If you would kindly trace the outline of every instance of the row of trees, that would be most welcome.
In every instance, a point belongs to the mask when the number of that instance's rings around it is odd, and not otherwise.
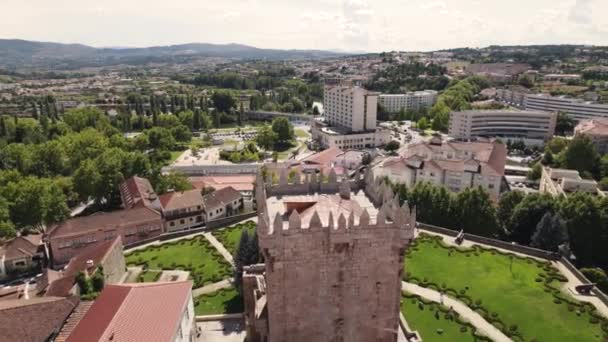
[[[69,216],[69,207],[92,198],[100,208],[113,208],[119,203],[118,184],[123,180],[134,175],[149,177],[160,194],[171,188],[181,190],[190,186],[180,175],[162,176],[160,169],[170,157],[170,151],[179,144],[189,142],[191,137],[190,130],[183,125],[174,125],[167,123],[167,127],[160,126],[145,130],[137,138],[127,139],[122,134],[100,110],[93,108],[67,110],[62,119],[45,125],[43,119],[16,119],[0,116],[0,121],[5,123],[5,130],[0,133],[0,238],[14,236],[17,231],[36,230],[63,220]]]
[[[576,257],[579,264],[583,266],[593,266],[608,267],[608,254],[603,250],[608,244],[608,198],[599,198],[586,193],[577,193],[565,198],[554,198],[545,194],[526,195],[520,192],[508,192],[502,195],[497,207],[482,188],[469,188],[454,194],[444,187],[433,185],[429,183],[418,183],[410,189],[400,183],[393,186],[402,201],[407,200],[410,206],[416,206],[419,221],[456,230],[462,229],[468,233],[506,240],[557,252],[558,246],[567,243]]]

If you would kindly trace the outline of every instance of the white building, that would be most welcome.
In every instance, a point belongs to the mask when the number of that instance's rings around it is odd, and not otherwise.
[[[323,148],[337,147],[344,150],[351,149],[371,148],[384,145],[390,141],[390,131],[377,127],[377,103],[378,93],[370,92],[359,86],[355,82],[336,79],[326,80],[324,95],[324,116],[311,121],[311,130],[312,138],[318,142]]]
[[[557,197],[561,196],[566,197],[570,194],[576,192],[584,192],[603,197],[607,195],[600,190],[596,181],[584,179],[580,176],[579,172],[575,170],[561,169],[554,169],[547,167],[543,167],[539,191],[542,193],[547,193],[553,196]]]
[[[325,85],[324,92],[324,103],[323,103],[325,122],[331,126],[342,128],[352,132],[362,132],[375,130],[376,126],[376,121],[378,97],[379,93],[372,92],[348,82],[343,81],[338,83],[331,82]]]
[[[410,92],[403,94],[385,94],[379,95],[378,102],[385,108],[387,112],[394,113],[398,112],[402,109],[407,110],[418,110],[431,107],[435,104],[438,96],[438,92],[433,90],[424,90],[426,91]]]
[[[408,150],[401,156],[388,159],[373,168],[374,176],[381,177],[385,176],[395,183],[400,183],[411,187],[420,182],[430,182],[437,185],[442,185],[455,192],[463,190],[467,188],[480,186],[486,190],[494,200],[498,200],[506,161],[507,150],[505,145],[497,142],[443,142],[435,137],[431,142],[420,143],[409,146]]]
[[[470,110],[450,113],[449,129],[448,132],[451,137],[462,140],[466,140],[478,137],[500,138],[504,141],[522,141],[528,145],[541,145],[553,136],[555,129],[557,117],[557,113],[553,112],[535,111],[491,110]]]
[[[502,101],[522,108],[526,110],[536,110],[552,112],[564,112],[577,121],[591,119],[608,118],[608,104],[600,104],[562,96],[553,96],[546,94],[527,94],[507,89],[501,89],[497,91],[497,98]]]

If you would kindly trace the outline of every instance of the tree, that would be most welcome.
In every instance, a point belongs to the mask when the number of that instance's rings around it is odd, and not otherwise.
[[[110,125],[109,120],[105,115],[103,111],[95,107],[84,107],[82,108],[76,108],[68,110],[66,112],[62,117],[63,121],[74,131],[79,132],[89,127],[98,128]]]
[[[259,248],[257,240],[257,233],[250,237],[250,236],[246,228],[241,234],[237,250],[234,256],[235,268],[235,285],[240,292],[242,289],[242,273],[244,267],[259,262],[260,257],[259,252]]]
[[[608,266],[608,255],[605,251],[605,247],[608,246],[608,234],[605,233],[608,226],[608,208],[605,207],[608,201],[601,202],[592,195],[587,193],[576,192],[568,197],[562,204],[559,212],[561,217],[564,218],[570,240],[570,246],[576,257],[579,264],[585,266]]]
[[[175,127],[172,127],[170,130],[173,137],[177,142],[187,143],[188,141],[189,143],[192,138],[192,133],[190,129],[187,126],[183,125],[179,125]]]
[[[192,111],[188,110],[187,111],[183,111],[178,114],[178,118],[182,125],[186,126],[187,128],[192,129],[194,128],[194,114]]]
[[[89,294],[93,292],[93,289],[91,283],[87,278],[84,272],[80,271],[81,272],[78,272],[75,278],[76,283],[78,286],[80,290],[80,294],[83,295]]]
[[[542,164],[548,166],[552,166],[555,161],[553,155],[553,153],[549,150],[545,152],[543,158],[541,162]]]
[[[155,191],[159,194],[163,194],[171,190],[178,192],[184,191],[192,189],[192,184],[188,180],[186,176],[180,173],[172,172],[166,175],[162,175],[158,176],[158,180],[154,183]]]
[[[454,204],[455,219],[457,220],[458,229],[462,229],[466,232],[472,234],[490,237],[496,237],[498,230],[498,226],[495,215],[495,209],[490,199],[489,194],[480,187],[475,188],[467,188],[457,194]]]
[[[531,169],[527,174],[527,179],[536,181],[541,179],[542,175],[542,164],[540,163],[536,163]]]
[[[605,271],[600,268],[583,268],[580,270],[585,276],[585,277],[593,283],[595,283],[598,288],[605,293],[608,293],[608,277]]]
[[[392,140],[390,142],[386,144],[385,149],[387,151],[391,153],[393,153],[399,149],[400,145],[400,144],[398,141]]]
[[[598,173],[599,161],[599,155],[595,146],[589,137],[585,135],[578,135],[572,139],[564,153],[564,168],[577,170],[582,173],[587,172],[594,174]]]
[[[230,92],[224,91],[215,91],[211,98],[213,102],[215,109],[220,112],[228,113],[236,106],[236,101]]]
[[[542,218],[536,227],[536,230],[531,240],[531,246],[550,251],[557,252],[560,245],[568,240],[568,235],[563,222],[560,216],[551,212],[547,212]]]
[[[240,106],[239,111],[237,117],[237,124],[238,126],[242,126],[242,122],[244,114],[244,107],[243,102],[240,102]]]
[[[264,125],[258,132],[256,138],[256,143],[262,148],[266,150],[270,150],[274,146],[278,139],[278,135],[274,132],[270,126]]]
[[[100,266],[96,272],[93,275],[90,280],[91,280],[91,284],[92,288],[93,291],[98,293],[102,291],[104,287],[105,283],[105,278],[103,272],[103,268]]]
[[[278,117],[272,120],[272,131],[276,133],[278,142],[282,143],[286,143],[292,140],[295,135],[293,126],[286,117]]]
[[[418,129],[424,131],[428,129],[429,128],[429,124],[427,119],[428,118],[424,117],[419,120],[418,121],[416,125]]]
[[[544,215],[548,212],[554,212],[556,209],[556,204],[554,200],[550,195],[542,194],[532,194],[527,196],[514,208],[512,216],[509,221],[510,222],[509,227],[507,227],[509,238],[518,243],[525,245],[529,245],[531,241],[532,236],[536,229],[536,227]]]
[[[504,232],[507,230],[510,224],[510,220],[517,205],[522,202],[525,196],[524,192],[516,191],[510,191],[502,194],[500,197],[496,214],[498,223]]]
[[[534,87],[534,82],[531,77],[528,76],[528,75],[524,75],[520,77],[518,83],[522,86],[529,89],[533,87]]]
[[[558,154],[567,148],[569,141],[568,139],[561,137],[555,137],[550,140],[547,143],[545,147],[545,151],[549,151],[554,155]]]
[[[193,116],[193,126],[194,130],[199,130],[203,127],[203,120],[201,112],[201,110],[197,108],[198,109],[195,109]]]
[[[555,130],[557,135],[565,136],[568,133],[572,132],[574,129],[575,125],[575,121],[566,113],[562,112],[558,112]]]

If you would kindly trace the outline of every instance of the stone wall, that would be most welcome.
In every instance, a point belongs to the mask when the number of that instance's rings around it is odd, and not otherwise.
[[[366,193],[374,194],[376,203],[381,203],[375,222],[371,222],[369,214],[365,211],[358,217],[341,215],[335,219],[330,215],[328,226],[324,227],[316,212],[306,229],[302,229],[299,214],[294,210],[289,217],[288,229],[283,229],[283,218],[277,215],[272,222],[269,218],[265,202],[267,195],[309,193],[309,188],[302,188],[300,184],[287,184],[286,174],[282,173],[279,185],[264,185],[259,175],[256,184],[256,194],[258,205],[258,234],[260,247],[265,258],[269,342],[345,341],[354,342],[396,342],[399,324],[401,277],[405,249],[414,236],[415,216],[405,203],[403,207],[395,206],[395,198],[390,190],[366,188]],[[316,180],[307,179],[307,184],[315,186],[320,192],[331,192],[345,195],[366,184],[361,180],[338,182],[333,171],[326,183]]]

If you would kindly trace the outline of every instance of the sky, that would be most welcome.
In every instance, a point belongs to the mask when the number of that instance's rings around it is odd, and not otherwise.
[[[264,48],[297,49],[315,49],[376,52],[396,50],[407,51],[422,51],[461,47],[482,47],[490,45],[579,44],[608,45],[608,0],[213,0],[0,0],[0,38],[11,38],[68,43],[81,43],[98,47],[130,46],[135,47],[178,44],[194,42],[215,43],[239,43]]]

